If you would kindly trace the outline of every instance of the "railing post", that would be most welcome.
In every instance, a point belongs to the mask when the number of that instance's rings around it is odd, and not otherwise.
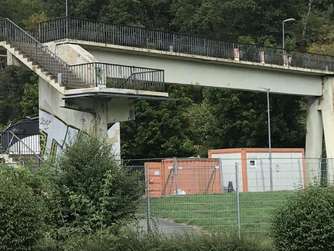
[[[234,47],[233,49],[234,53],[234,60],[236,61],[240,61],[240,50],[237,46],[237,48]]]
[[[35,46],[35,54],[36,60],[38,63],[38,45],[36,41]]]
[[[150,181],[149,168],[145,168],[144,166],[145,170],[146,182],[145,181],[146,191],[146,216],[147,232],[150,233],[151,231],[151,222],[150,224],[151,218],[151,212],[150,195]]]
[[[38,26],[38,40],[41,41],[42,41],[41,36],[41,23],[39,23]]]
[[[259,51],[260,63],[265,64],[265,51],[262,49]]]
[[[59,85],[62,85],[62,73],[58,73],[57,76],[57,81]]]
[[[65,30],[65,38],[69,39],[68,35],[68,31],[69,27],[68,23],[69,19],[68,21],[69,17],[67,15],[65,18],[65,27],[66,25]]]

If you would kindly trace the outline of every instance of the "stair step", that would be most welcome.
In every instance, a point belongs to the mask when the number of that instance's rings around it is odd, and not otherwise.
[[[15,163],[11,157],[7,154],[0,154],[0,165],[1,163],[4,164],[15,164]]]

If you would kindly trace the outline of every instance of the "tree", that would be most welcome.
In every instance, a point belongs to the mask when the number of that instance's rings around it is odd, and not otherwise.
[[[15,168],[1,165],[0,170],[0,250],[6,251],[15,250],[34,250],[34,247],[38,241],[49,228],[47,224],[49,223],[52,216],[49,210],[56,205],[51,203],[52,193],[44,179],[36,173],[32,173],[28,168],[17,167]]]
[[[212,114],[216,118],[214,123],[210,125],[209,136],[208,134],[209,146],[214,148],[229,147],[263,147],[267,146],[267,107],[266,98],[264,93],[245,92],[226,90],[209,89],[206,94],[205,102],[208,102],[212,110]],[[303,103],[303,99],[299,97],[271,94],[271,112],[272,136],[273,146],[279,147],[304,146],[305,126],[304,122],[305,113]]]
[[[0,0],[0,7],[1,5],[0,13],[0,17],[4,17],[12,19],[20,25],[23,25],[25,21],[29,19],[33,14],[40,13],[42,10],[41,0]]]
[[[169,101],[153,102],[141,101],[136,104],[136,120],[127,122],[123,127],[121,138],[123,142],[123,157],[127,159],[132,158],[138,158],[182,156],[191,156],[196,153],[192,139],[192,133],[190,129],[191,119],[184,115],[192,104],[192,98],[186,94],[186,90],[191,93],[192,87],[177,87],[173,86],[169,90],[173,99]]]
[[[38,97],[37,78],[32,72],[27,69],[23,67],[13,66],[9,66],[3,70],[0,74],[0,124],[5,125],[12,121],[22,118],[23,116],[36,114],[38,107]]]
[[[290,251],[309,250],[334,250],[334,220],[333,216],[334,210],[334,194],[333,188],[311,187],[304,191],[300,191],[297,195],[290,198],[276,213],[273,220],[273,226],[272,233],[275,245],[278,250]]]
[[[55,165],[59,174],[56,181],[60,193],[62,208],[62,214],[63,220],[60,225],[61,229],[66,233],[67,229],[71,231],[87,233],[92,233],[100,229],[104,229],[122,221],[133,219],[139,203],[138,203],[144,191],[140,184],[142,184],[137,175],[129,172],[114,160],[110,146],[95,138],[83,134],[78,136],[73,145],[67,147],[65,151]]]

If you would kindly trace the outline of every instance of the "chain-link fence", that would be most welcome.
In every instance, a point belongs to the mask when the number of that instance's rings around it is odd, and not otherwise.
[[[193,158],[174,158],[166,159],[128,160],[124,161],[125,166],[141,173],[142,182],[145,182],[145,195],[138,214],[140,224],[144,229],[155,230],[165,233],[177,234],[186,232],[207,233],[220,232],[218,233],[256,234],[265,235],[270,233],[272,217],[277,209],[289,198],[312,183],[327,185],[334,182],[333,177],[329,176],[334,163],[333,159],[278,158],[247,158],[243,159],[223,158],[211,158],[207,159]]]

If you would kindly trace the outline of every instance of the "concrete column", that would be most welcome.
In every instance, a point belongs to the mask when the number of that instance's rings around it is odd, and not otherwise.
[[[108,137],[107,142],[112,145],[112,151],[114,156],[116,160],[120,160],[121,158],[121,148],[120,129],[120,122],[116,122],[109,128],[108,133]]]
[[[321,162],[319,161],[322,156],[323,134],[323,129],[322,118],[320,108],[320,98],[316,97],[309,97],[308,102],[308,110],[306,128],[306,142],[305,146],[306,150],[305,152],[306,176],[306,180],[307,184],[320,181],[320,166]]]
[[[108,103],[104,100],[105,101],[97,101],[95,107],[96,111],[94,131],[96,137],[102,139],[106,139],[108,135]]]
[[[323,96],[321,104],[322,116],[324,132],[325,143],[326,149],[326,157],[328,158],[327,171],[327,179],[332,185],[334,182],[334,98],[334,77],[328,77],[324,79]]]

